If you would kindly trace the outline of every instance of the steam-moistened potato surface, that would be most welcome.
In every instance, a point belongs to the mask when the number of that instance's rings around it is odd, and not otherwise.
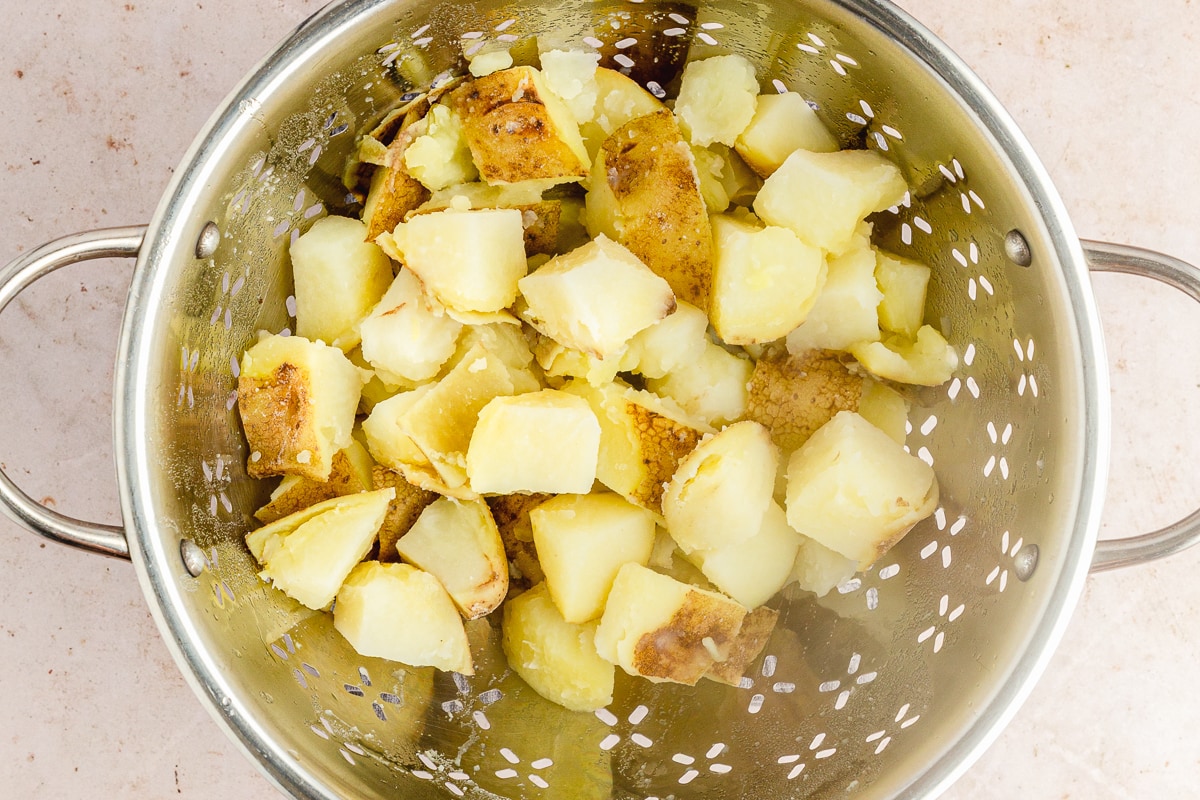
[[[597,476],[600,482],[626,499],[656,514],[661,514],[663,487],[676,471],[680,459],[690,453],[702,436],[712,430],[705,424],[689,419],[685,412],[655,395],[613,382],[597,389],[581,381],[573,381],[563,388],[588,400],[601,426],[601,437]]]
[[[693,361],[701,356],[708,342],[705,334],[709,322],[704,312],[689,303],[678,300],[676,310],[668,316],[640,332],[631,339],[627,351],[630,371],[639,373],[647,378],[661,378],[673,370]]]
[[[463,133],[481,177],[488,183],[510,183],[534,179],[549,179],[558,182],[570,182],[586,177],[590,162],[575,120],[567,103],[549,90],[541,73],[533,67],[518,66],[466,82],[451,94],[450,103],[462,121]]]
[[[832,253],[841,253],[851,242],[856,228],[867,215],[900,203],[907,191],[907,186],[898,168],[879,153],[867,150],[846,150],[829,153],[816,153],[796,149],[764,183],[754,202],[754,211],[768,224],[791,228],[804,242]]]
[[[825,284],[803,323],[786,336],[787,349],[796,354],[811,349],[844,350],[859,342],[876,341],[880,338],[877,308],[882,297],[874,277],[875,256],[864,236],[860,237],[852,247],[840,256],[828,258]]]
[[[668,531],[685,553],[720,548],[746,542],[761,530],[763,517],[771,503],[779,457],[766,428],[752,421],[742,421],[726,427],[719,433],[702,441],[680,462],[663,495],[662,509]]]
[[[776,502],[770,501],[758,531],[746,540],[707,550],[695,550],[687,556],[720,590],[751,610],[759,607],[777,593],[789,579],[800,545],[800,535],[788,525],[785,512]]]
[[[714,256],[711,316],[713,327],[724,342],[739,345],[769,342],[783,337],[804,322],[826,280],[826,267],[821,250],[805,244],[789,229],[772,226],[760,227],[747,220],[721,215],[711,218]]]
[[[685,67],[675,105],[675,112],[692,143],[703,146],[718,142],[732,147],[755,116],[759,88],[753,65],[739,55],[725,55],[691,62]]]
[[[296,475],[286,475],[272,493],[268,502],[255,511],[255,518],[264,523],[269,523],[328,499],[374,489],[373,463],[365,447],[355,439],[348,446],[333,456],[329,477],[323,482]]]
[[[251,549],[263,566],[260,575],[306,607],[319,610],[329,606],[346,576],[370,551],[394,493],[391,488],[337,498],[300,513],[301,523],[292,528],[288,517],[277,521],[274,528],[264,528],[251,534],[256,537]]]
[[[298,475],[316,481],[328,481],[334,454],[349,445],[363,381],[362,375],[338,348],[296,336],[266,335],[246,351],[242,359],[238,381],[238,408],[250,452],[246,471],[253,479],[284,474]]]
[[[596,622],[576,624],[565,621],[550,597],[545,582],[505,603],[502,625],[502,646],[510,667],[536,691],[545,698],[574,711],[594,711],[612,702],[615,676],[614,666],[597,655],[595,643]]]
[[[537,392],[493,398],[480,412],[466,454],[466,470],[472,491],[481,494],[506,494],[516,492],[583,493],[589,492],[595,482],[600,440],[600,426],[589,403],[578,396],[550,389]]]
[[[334,626],[360,654],[384,658],[413,666],[430,666],[467,675],[474,674],[472,659],[462,620],[438,578],[409,565],[365,562],[355,567],[338,593],[334,614]]]
[[[386,252],[413,272],[441,304],[453,310],[484,313],[500,311],[511,305],[517,296],[517,283],[527,272],[522,213],[516,209],[450,210],[417,215],[397,227],[393,233],[380,235],[378,242]]]
[[[675,296],[667,282],[653,272],[626,248],[603,235],[567,254],[556,257],[518,281],[518,287],[528,306],[525,318],[535,328],[559,343],[602,359],[618,354],[635,334],[671,314],[676,308]]]
[[[396,543],[396,549],[402,559],[437,577],[465,618],[473,619],[486,615],[500,605],[508,591],[508,570],[504,547],[488,506],[482,500],[460,501],[443,497],[426,507],[412,526]]]
[[[346,351],[355,347],[359,341],[356,324],[381,298],[392,280],[392,265],[386,254],[373,242],[367,240],[367,227],[360,220],[331,215],[317,221],[291,245],[290,252],[296,301],[296,334],[314,341],[319,340]]]
[[[937,386],[949,380],[958,365],[958,358],[955,350],[936,329],[925,324],[917,332],[915,339],[910,339],[901,335],[891,335],[882,341],[862,342],[850,346],[849,350],[868,371],[881,378],[914,385]]]
[[[402,385],[411,381],[423,381],[434,377],[445,361],[453,354],[462,325],[448,315],[440,303],[425,294],[420,280],[408,269],[401,269],[383,297],[360,324],[362,355],[373,368],[377,376],[387,384]]]
[[[838,141],[828,130],[805,100],[795,92],[759,95],[753,119],[738,138],[735,147],[736,151],[755,172],[765,178],[779,168],[791,153],[798,149],[816,152],[833,152],[839,149]]]
[[[575,121],[579,123],[592,118],[600,89],[596,76],[600,57],[598,53],[555,49],[541,53],[539,58],[541,71],[545,84],[551,92],[565,102]]]
[[[636,118],[617,129],[603,142],[592,169],[586,202],[588,231],[594,238],[602,234],[623,244],[669,284],[676,297],[707,311],[712,274],[712,244],[707,207],[699,189],[693,156],[671,112],[665,110]]]
[[[637,564],[629,563],[621,568],[614,582],[595,636],[596,649],[600,656],[632,675],[639,675],[655,682],[674,682],[694,685],[715,662],[722,661],[728,656],[747,612],[745,608],[725,596],[690,586]]]
[[[878,308],[880,327],[884,330],[904,335],[910,339],[915,338],[923,322],[927,290],[932,272],[931,268],[921,263],[881,251],[876,251],[877,261],[875,271],[876,280],[883,297]]]
[[[787,519],[794,529],[858,563],[863,569],[903,537],[912,526],[932,513],[938,500],[937,482],[931,466],[911,455],[886,434],[853,412],[840,412],[792,455],[787,468]]]
[[[645,509],[632,505],[616,494],[557,495],[529,512],[537,553],[551,597],[564,618],[570,622],[582,623],[599,617],[618,571],[626,563],[647,564],[655,539],[654,517]]]

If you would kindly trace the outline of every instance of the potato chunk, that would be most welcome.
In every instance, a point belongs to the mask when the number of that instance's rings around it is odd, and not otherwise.
[[[825,350],[811,350],[798,355],[790,355],[780,358],[765,358],[757,360],[749,386],[746,417],[762,424],[770,431],[772,441],[786,453],[793,452],[840,411],[858,411],[863,395],[864,378],[850,371],[840,354]]]
[[[473,619],[486,615],[500,605],[508,591],[508,567],[503,544],[489,508],[483,500],[461,501],[443,497],[426,507],[411,528],[396,543],[396,549],[402,559],[437,577],[465,618]]]
[[[294,474],[316,481],[328,481],[334,454],[349,445],[363,382],[362,375],[339,349],[297,336],[268,335],[262,338],[243,354],[238,381],[238,408],[250,451],[247,467],[249,477],[260,478],[283,474]]]
[[[270,496],[269,502],[256,510],[254,516],[263,523],[269,523],[324,500],[374,489],[372,459],[364,446],[355,439],[348,446],[334,455],[328,480],[318,481],[296,475],[286,475]]]
[[[527,271],[522,213],[514,209],[492,209],[460,211],[450,210],[418,215],[398,226],[392,234],[382,234],[378,240],[381,247],[413,272],[430,292],[446,307],[465,312],[495,312],[510,306],[517,296],[517,282]]]
[[[789,583],[794,583],[801,589],[822,597],[852,577],[858,570],[858,562],[828,548],[810,537],[799,535],[800,546],[795,558],[789,578]]]
[[[565,620],[578,624],[600,617],[613,582],[620,568],[626,563],[648,564],[655,538],[655,523],[652,515],[644,509],[629,503],[616,494],[564,494],[548,500],[530,511],[530,520],[537,553],[551,597]]]
[[[755,172],[765,178],[777,170],[792,152],[799,149],[815,152],[833,152],[839,150],[838,141],[828,130],[805,100],[795,92],[763,94],[759,96],[754,115],[750,123],[737,139],[735,149]]]
[[[719,345],[705,339],[703,348],[693,360],[679,364],[660,378],[647,378],[646,387],[659,395],[675,401],[692,416],[710,425],[719,426],[740,419],[746,411],[747,388],[753,369],[750,361],[731,353]]]
[[[699,187],[693,156],[672,114],[666,110],[633,119],[613,132],[602,145],[593,166],[586,202],[588,232],[594,237],[603,234],[625,246],[668,283],[676,297],[707,311],[712,269],[712,241],[707,208]]]
[[[627,563],[618,572],[595,635],[596,650],[601,657],[632,675],[640,675],[654,682],[673,682],[694,685],[715,662],[722,661],[728,656],[747,612],[745,608],[722,595],[693,587],[634,563]]]
[[[592,118],[599,91],[596,75],[600,58],[598,53],[575,50],[561,50],[555,49],[541,53],[539,58],[542,75],[548,89],[565,102],[575,120],[581,122]]]
[[[462,122],[457,114],[447,106],[439,103],[432,105],[419,128],[423,130],[404,151],[404,162],[407,172],[428,189],[437,191],[452,185],[473,181],[478,174],[465,138]]]
[[[675,472],[680,459],[692,450],[703,435],[712,430],[706,425],[693,419],[672,403],[666,402],[651,393],[635,390],[617,382],[594,388],[582,381],[573,381],[563,388],[588,400],[601,426],[601,437],[597,476],[600,482],[629,501],[649,510],[657,515],[661,513],[663,486]]]
[[[471,488],[479,494],[506,494],[516,492],[587,493],[595,482],[600,438],[600,426],[589,403],[578,396],[550,389],[537,392],[494,398],[481,410],[466,453],[466,469]]]
[[[390,488],[336,498],[299,512],[295,519],[288,516],[247,536],[247,545],[263,566],[260,575],[306,607],[319,611],[330,605],[349,572],[370,552],[394,491]]]
[[[859,241],[862,246],[856,246],[840,256],[829,258],[826,282],[803,323],[787,335],[787,349],[794,354],[810,349],[846,350],[855,343],[880,340],[877,306],[882,298],[874,278],[875,260],[874,253],[863,239]]]
[[[566,255],[554,258],[518,281],[518,287],[528,305],[527,320],[541,332],[564,345],[603,359],[618,353],[634,335],[672,313],[677,305],[668,282],[653,272],[626,248],[602,236]]]
[[[693,551],[687,557],[699,567],[705,576],[723,592],[749,609],[757,608],[777,593],[789,579],[801,542],[801,536],[788,525],[785,511],[772,500],[763,516],[759,530],[746,540],[711,549]]]
[[[429,196],[429,190],[409,173],[404,163],[404,153],[415,137],[414,128],[410,127],[401,131],[387,148],[381,165],[373,172],[361,215],[362,220],[367,226],[366,240],[373,242],[380,234],[391,231],[403,220],[405,215],[425,202]]]
[[[603,142],[614,130],[639,117],[666,109],[663,104],[633,79],[614,70],[601,67],[595,70],[594,77],[597,89],[597,95],[592,114],[586,118],[580,118],[580,129],[587,150],[594,161]]]
[[[779,612],[765,606],[760,606],[747,614],[743,621],[741,628],[731,647],[728,657],[723,661],[714,663],[705,673],[703,677],[732,686],[739,686],[750,665],[754,662],[768,643],[777,623]]]
[[[502,628],[502,646],[510,667],[542,697],[573,711],[594,711],[612,702],[615,674],[614,666],[596,653],[595,638],[596,623],[575,624],[564,620],[549,595],[546,584],[542,583],[509,601],[504,608]]]
[[[413,666],[430,666],[467,675],[474,674],[469,644],[462,621],[446,591],[435,577],[407,564],[386,564],[366,561],[355,568],[338,593],[333,625],[361,655],[384,658]]]
[[[378,531],[378,560],[382,562],[394,562],[400,559],[395,547],[397,540],[409,530],[424,509],[439,497],[436,493],[421,488],[411,483],[396,471],[376,464],[373,470],[373,484],[375,488],[393,488],[397,494],[389,504],[387,513]]]
[[[822,251],[804,243],[789,229],[772,226],[761,228],[749,222],[722,215],[712,217],[714,253],[711,317],[714,328],[726,344],[741,345],[774,341],[784,336],[804,322],[826,280],[827,271]]]
[[[688,63],[684,70],[674,110],[693,143],[704,146],[717,142],[732,146],[751,122],[755,114],[759,88],[753,64],[740,55],[724,55]]]
[[[850,347],[850,351],[868,371],[881,378],[914,385],[937,386],[949,380],[958,366],[957,352],[936,329],[925,324],[917,332],[915,340],[895,334],[880,342],[863,342]]]
[[[787,473],[787,519],[793,528],[825,546],[857,562],[863,569],[900,540],[915,524],[933,512],[938,500],[938,486],[931,466],[909,454],[890,437],[857,414],[848,411],[837,414],[790,457]]]
[[[319,220],[293,243],[290,250],[296,301],[296,334],[311,340],[319,340],[346,351],[353,349],[359,342],[356,325],[382,297],[392,280],[392,267],[388,256],[373,242],[367,240],[367,227],[359,220],[337,216],[330,216]]]
[[[462,325],[448,315],[439,302],[425,296],[420,280],[408,269],[402,269],[396,276],[385,295],[360,324],[363,357],[371,364],[377,376],[387,384],[398,385],[427,380],[435,376],[442,365],[453,353]]]
[[[877,250],[875,275],[878,286],[883,296],[878,308],[879,323],[884,330],[904,335],[909,338],[915,338],[924,318],[927,289],[932,271],[927,265]]]
[[[744,543],[761,530],[764,516],[771,503],[779,457],[778,451],[764,426],[751,421],[743,421],[729,426],[714,436],[703,441],[681,461],[663,496],[662,507],[668,531],[685,553],[701,550],[708,550]]]
[[[543,75],[533,67],[518,66],[466,82],[452,93],[450,102],[462,120],[464,135],[483,180],[489,183],[510,183],[534,179],[548,179],[557,182],[571,182],[587,176],[590,163],[576,121],[566,103],[548,88]]]
[[[708,320],[703,311],[684,301],[677,301],[676,311],[635,335],[630,341],[627,352],[629,370],[640,374],[647,378],[661,378],[673,370],[701,357],[708,343],[706,336]]]
[[[848,150],[826,153],[795,150],[764,183],[754,203],[754,211],[769,224],[790,228],[806,243],[836,254],[851,244],[856,227],[867,215],[900,203],[908,188],[898,168],[877,152],[866,150]]]

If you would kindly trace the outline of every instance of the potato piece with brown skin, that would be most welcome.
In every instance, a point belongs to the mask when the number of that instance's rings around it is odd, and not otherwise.
[[[576,122],[563,101],[548,91],[538,70],[528,66],[520,66],[494,73],[465,83],[450,95],[449,102],[461,118],[464,136],[483,180],[489,183],[510,183],[533,179],[552,179],[558,182],[570,182],[586,178],[589,162]]]
[[[668,282],[676,297],[707,311],[712,279],[713,245],[707,207],[700,189],[694,158],[671,112],[665,110],[633,119],[613,132],[602,145],[593,165],[587,201],[587,225],[593,238],[602,232],[625,246]]]
[[[362,213],[362,219],[367,225],[367,239],[372,241],[382,233],[394,230],[395,226],[404,220],[405,215],[427,201],[430,195],[429,190],[410,174],[404,162],[404,153],[408,146],[415,138],[415,126],[410,126],[400,131],[387,149],[383,165],[377,168],[372,176]]]
[[[375,487],[372,474],[373,461],[363,445],[356,440],[334,455],[329,478],[322,482],[299,476],[285,476],[270,498],[269,502],[255,511],[254,516],[263,523],[270,523],[302,509],[331,498],[371,490]]]
[[[779,612],[766,606],[762,606],[748,613],[742,623],[741,629],[733,641],[728,657],[723,662],[715,662],[702,677],[732,686],[738,686],[749,667],[761,653],[768,643],[777,623]]]
[[[379,562],[399,562],[399,556],[395,544],[412,526],[425,508],[437,499],[439,495],[434,492],[416,486],[406,480],[403,475],[395,471],[375,464],[373,472],[374,486],[380,488],[393,487],[396,495],[390,503],[386,514],[378,532],[379,548]]]
[[[745,417],[765,425],[771,435],[771,440],[787,454],[799,447],[818,429],[840,411],[857,411],[863,392],[863,378],[850,370],[839,353],[826,350],[811,350],[801,354],[772,359],[761,359],[756,364],[750,381]]]
[[[545,577],[537,558],[529,512],[553,496],[548,494],[511,494],[485,498],[498,528],[510,565],[510,583],[527,588],[542,581]]]

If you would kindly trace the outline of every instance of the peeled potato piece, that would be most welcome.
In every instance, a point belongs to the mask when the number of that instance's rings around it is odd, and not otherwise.
[[[788,524],[785,511],[773,501],[768,506],[759,531],[746,540],[713,549],[693,551],[688,557],[720,590],[751,610],[759,607],[777,593],[789,579],[802,539]]]
[[[850,351],[868,371],[879,377],[907,384],[930,386],[937,386],[949,380],[958,366],[957,352],[936,329],[925,324],[917,332],[915,340],[899,335],[888,336],[884,341],[858,343],[850,347]]]

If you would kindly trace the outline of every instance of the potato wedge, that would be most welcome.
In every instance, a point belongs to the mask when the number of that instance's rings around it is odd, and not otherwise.
[[[256,510],[254,515],[260,522],[269,523],[324,500],[374,489],[373,470],[374,464],[365,447],[355,439],[348,446],[333,456],[330,475],[325,481],[317,481],[297,475],[286,475],[271,495],[268,503]]]
[[[329,478],[335,453],[350,445],[355,416],[364,379],[362,375],[338,348],[296,336],[267,335],[263,337],[243,354],[238,381],[238,408],[250,451],[247,466],[247,474],[253,478],[292,474],[323,482]]]
[[[434,492],[423,489],[411,483],[399,472],[376,464],[373,471],[373,485],[377,488],[392,487],[395,491],[395,496],[389,504],[387,513],[378,531],[378,560],[387,563],[398,561],[399,555],[395,546],[399,538],[407,533],[425,508],[440,496]]]
[[[366,239],[373,242],[380,234],[391,231],[404,219],[405,215],[429,199],[429,191],[423,184],[410,174],[404,162],[404,153],[416,137],[411,126],[402,130],[387,147],[382,163],[372,174],[361,217],[367,228]]]
[[[508,592],[508,566],[502,541],[488,506],[481,500],[461,501],[443,497],[426,507],[412,526],[396,543],[396,549],[402,559],[435,576],[445,588],[465,619],[473,619],[486,615],[499,606]]]
[[[602,145],[593,166],[586,202],[588,231],[594,237],[603,234],[627,247],[658,275],[666,280],[676,297],[707,311],[712,277],[712,243],[707,208],[700,190],[693,156],[670,111],[661,111],[634,119],[614,131]]]

